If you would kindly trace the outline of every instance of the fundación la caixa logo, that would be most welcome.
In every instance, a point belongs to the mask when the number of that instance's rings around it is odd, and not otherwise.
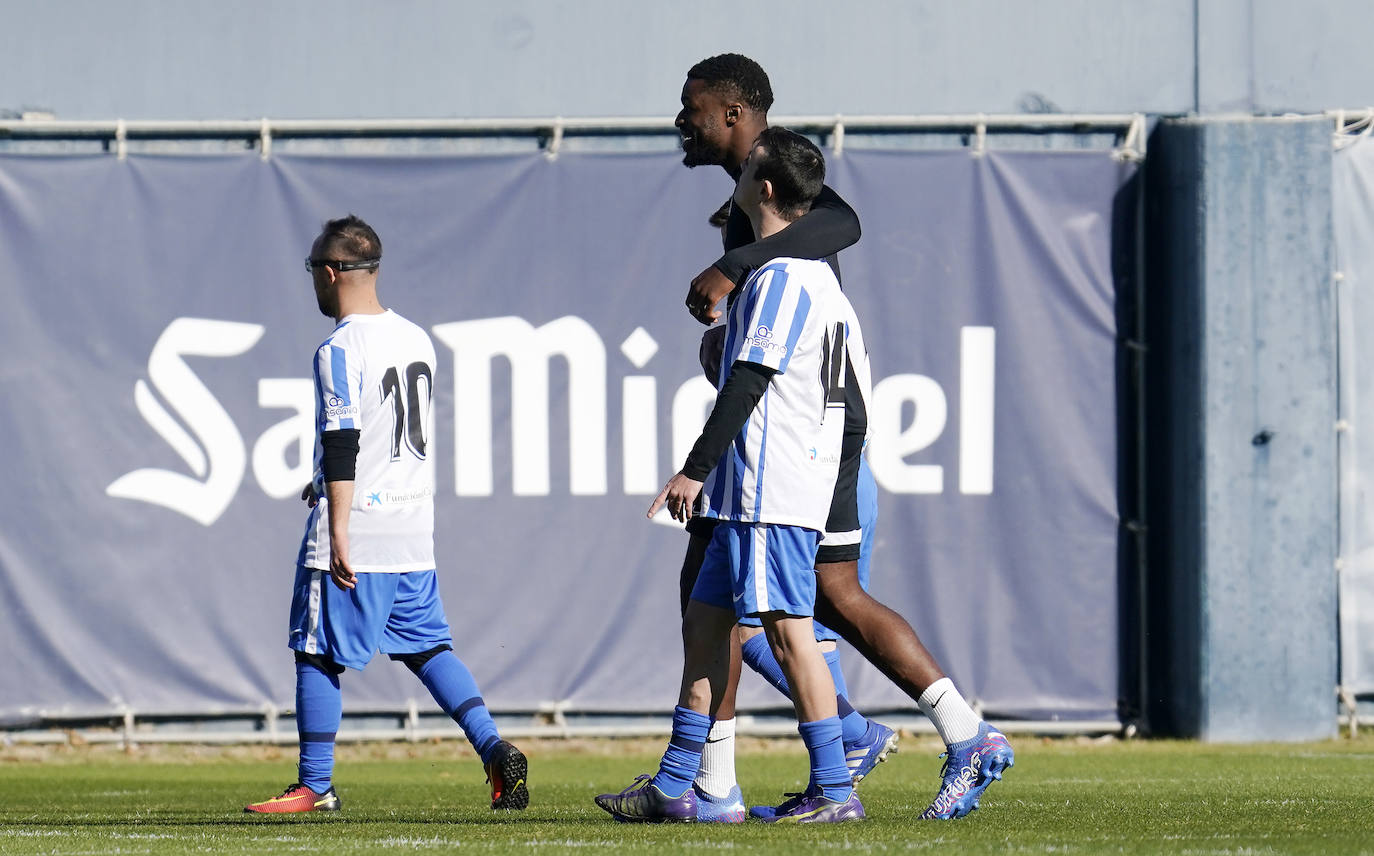
[[[296,496],[311,474],[314,427],[313,382],[308,378],[259,378],[258,407],[294,411],[256,437],[250,453],[235,420],[185,361],[185,357],[234,358],[249,352],[266,332],[262,325],[201,318],[175,318],[150,350],[146,378],[134,382],[134,404],[149,428],[180,456],[190,473],[154,468],[135,469],[109,484],[108,496],[146,502],[177,511],[206,526],[213,525],[237,495],[249,465],[263,493],[278,500]],[[509,361],[511,437],[511,489],[514,496],[548,496],[551,491],[550,361],[557,357],[567,362],[569,492],[576,497],[608,494],[609,420],[607,350],[601,335],[584,319],[568,315],[536,327],[520,317],[508,316],[437,324],[431,330],[436,341],[451,349],[455,440],[453,466],[455,495],[462,497],[493,496],[493,360]],[[944,466],[906,460],[943,436],[949,402],[943,386],[925,375],[906,373],[875,379],[869,415],[869,462],[880,486],[892,493],[939,494],[945,491]],[[656,495],[673,465],[685,459],[715,398],[715,388],[699,374],[671,390],[671,460],[662,462],[659,450],[659,377],[645,372],[619,377],[622,483],[616,487],[626,495]],[[960,330],[959,378],[958,491],[964,495],[993,493],[995,373],[995,330],[971,325]],[[658,343],[640,326],[619,343],[620,351],[637,371],[645,369],[658,351]]]

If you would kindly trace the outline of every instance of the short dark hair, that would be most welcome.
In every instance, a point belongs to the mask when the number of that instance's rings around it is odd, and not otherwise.
[[[771,126],[760,133],[755,143],[766,151],[766,155],[755,167],[755,178],[759,181],[767,180],[772,183],[776,207],[780,216],[789,221],[796,219],[808,211],[812,202],[821,192],[825,178],[825,161],[820,149],[810,140],[804,136],[781,126]]]
[[[735,98],[755,112],[766,114],[773,103],[773,95],[767,74],[757,62],[740,54],[728,53],[710,57],[695,64],[687,73],[687,79],[698,79],[707,83],[707,89],[727,97]]]
[[[341,261],[381,260],[382,254],[382,244],[376,232],[365,222],[355,215],[350,214],[342,218],[326,221],[320,236],[320,248],[324,256]]]

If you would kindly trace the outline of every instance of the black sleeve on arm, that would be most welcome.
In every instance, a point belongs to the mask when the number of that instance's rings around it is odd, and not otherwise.
[[[775,258],[788,257],[808,259],[826,259],[860,240],[861,230],[857,213],[832,189],[825,185],[813,203],[810,211],[781,231],[761,240],[731,249],[713,265],[737,285],[744,274]]]
[[[704,481],[752,413],[776,370],[758,364],[745,361],[735,361],[700,436],[689,454],[681,472],[696,481]]]
[[[325,482],[351,481],[355,479],[356,458],[359,450],[360,429],[342,429],[322,432],[320,436],[322,451],[321,468]]]

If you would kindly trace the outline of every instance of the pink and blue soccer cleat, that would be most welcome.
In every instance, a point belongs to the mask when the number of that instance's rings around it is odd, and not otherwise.
[[[669,796],[652,784],[650,776],[646,774],[637,777],[630,787],[617,794],[601,794],[594,798],[595,803],[619,822],[695,822],[697,818],[697,796],[695,790],[690,786],[678,797]]]
[[[694,784],[697,809],[696,818],[698,822],[708,823],[742,823],[746,818],[746,808],[743,802],[741,789],[736,784],[725,797],[715,797]]]
[[[979,799],[991,783],[1001,779],[1003,772],[1014,764],[1014,753],[1003,733],[982,722],[977,737],[948,747],[942,772],[942,785],[933,802],[921,815],[922,819],[948,820],[963,817],[979,807]]]

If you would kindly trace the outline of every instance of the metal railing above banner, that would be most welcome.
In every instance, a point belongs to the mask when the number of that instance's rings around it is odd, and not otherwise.
[[[651,135],[675,133],[672,117],[522,118],[518,119],[383,119],[301,120],[264,118],[255,120],[68,120],[32,118],[0,120],[0,140],[100,140],[119,158],[127,156],[129,140],[239,139],[256,144],[264,160],[271,156],[274,139],[291,138],[408,137],[538,137],[547,156],[557,156],[567,136]],[[1138,114],[1077,114],[815,115],[774,117],[773,123],[826,136],[833,153],[841,154],[848,133],[953,133],[966,135],[973,154],[984,152],[989,134],[1113,134],[1119,139],[1113,153],[1121,160],[1138,161],[1145,157],[1146,115]]]
[[[1357,139],[1370,135],[1374,130],[1374,106],[1356,110],[1342,109],[1327,111],[1326,115],[1334,121],[1334,146],[1338,150],[1354,143]]]

